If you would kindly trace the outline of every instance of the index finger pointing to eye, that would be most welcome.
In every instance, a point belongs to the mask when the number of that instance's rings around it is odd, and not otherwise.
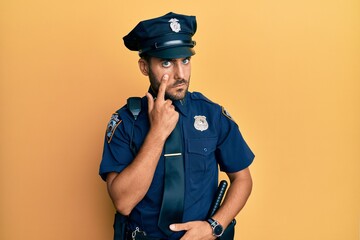
[[[157,99],[160,99],[165,100],[165,92],[167,85],[167,84],[169,77],[166,73],[162,78],[159,88],[157,96]]]

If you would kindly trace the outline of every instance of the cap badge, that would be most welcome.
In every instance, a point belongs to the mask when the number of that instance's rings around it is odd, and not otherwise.
[[[179,20],[175,18],[173,18],[169,20],[170,24],[170,27],[172,31],[178,33],[180,30],[181,32],[181,26],[179,22],[178,22]]]
[[[204,116],[195,116],[194,118],[195,120],[194,125],[195,129],[200,131],[204,131],[208,129],[208,122],[206,121],[206,117]]]

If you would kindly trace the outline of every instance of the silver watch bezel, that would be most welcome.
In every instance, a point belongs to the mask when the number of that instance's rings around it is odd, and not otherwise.
[[[213,236],[220,237],[223,235],[224,231],[224,229],[222,225],[217,221],[211,218],[210,219],[209,217],[208,222],[210,225],[212,229],[212,232]],[[215,232],[215,228],[217,227],[221,227],[221,232],[220,234],[216,234]]]

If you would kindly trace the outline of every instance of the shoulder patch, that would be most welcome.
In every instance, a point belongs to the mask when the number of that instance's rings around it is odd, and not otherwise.
[[[117,127],[122,121],[119,117],[118,113],[114,113],[111,117],[111,118],[107,126],[106,133],[107,142],[110,143],[114,133]]]
[[[222,114],[225,116],[229,119],[233,121],[235,120],[231,117],[231,116],[229,112],[222,106]]]

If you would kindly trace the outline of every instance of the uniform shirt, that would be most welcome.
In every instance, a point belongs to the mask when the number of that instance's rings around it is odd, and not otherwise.
[[[206,220],[208,212],[216,191],[218,183],[218,165],[220,170],[229,173],[236,172],[246,168],[252,163],[254,155],[244,140],[237,125],[231,118],[224,108],[212,102],[198,92],[188,92],[183,101],[174,101],[175,108],[179,113],[179,120],[183,130],[183,150],[185,173],[185,192],[183,222],[198,220]],[[131,138],[135,148],[139,150],[149,130],[148,110],[147,97],[142,97],[142,109],[136,121],[129,109],[125,106],[112,116],[105,141],[102,161],[100,167],[100,174],[104,181],[109,172],[120,172],[130,164],[135,157],[130,148]],[[152,237],[166,238],[157,225],[163,195],[165,158],[161,155],[150,188],[145,196],[132,211],[129,217],[130,222],[129,226],[132,231],[137,227]],[[183,233],[175,233],[168,239],[179,239]],[[128,188],[136,188],[130,182]]]

